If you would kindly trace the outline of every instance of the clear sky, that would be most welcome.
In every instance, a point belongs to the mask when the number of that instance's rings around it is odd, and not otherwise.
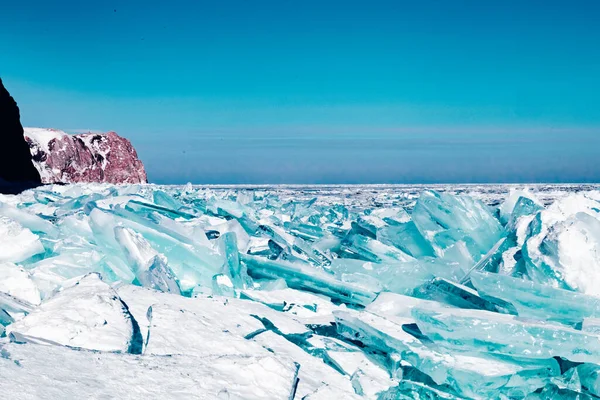
[[[5,0],[0,8],[0,75],[21,106],[23,125],[70,130],[114,130],[131,140],[145,164],[151,181],[158,183],[394,183],[469,182],[600,182],[600,1],[474,0],[395,0],[159,1],[117,0],[87,1]]]

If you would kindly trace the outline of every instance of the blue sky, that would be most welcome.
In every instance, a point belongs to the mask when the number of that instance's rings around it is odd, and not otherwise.
[[[114,130],[132,141],[147,168],[150,180],[159,183],[406,183],[459,182],[600,182],[600,1],[516,1],[510,0],[396,1],[288,1],[67,1],[21,0],[2,5],[0,16],[0,75],[21,106],[23,125],[75,130]]]

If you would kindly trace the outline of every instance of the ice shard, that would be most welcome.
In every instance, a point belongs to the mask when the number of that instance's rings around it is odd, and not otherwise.
[[[143,286],[159,290],[165,292],[180,294],[180,288],[173,272],[168,265],[166,258],[154,250],[150,244],[139,234],[131,229],[120,227],[115,227],[115,237],[125,253],[130,264],[135,273],[137,281]]]
[[[352,304],[364,305],[370,303],[375,297],[376,294],[357,285],[345,283],[336,279],[327,273],[310,266],[298,263],[280,262],[271,261],[252,256],[244,256],[242,259],[246,266],[251,276],[259,278],[275,279],[280,278],[284,279],[289,287],[311,291],[317,293],[323,294],[335,300]]]
[[[44,253],[45,249],[40,240],[38,235],[33,234],[30,230],[13,220],[4,216],[0,216],[0,236],[2,239],[0,242],[0,262],[17,262],[25,261],[37,255]]]
[[[501,314],[479,310],[449,309],[437,310],[414,308],[412,314],[420,330],[432,340],[445,346],[464,351],[477,351],[482,348],[493,354],[536,359],[547,359],[551,357],[562,357],[574,362],[588,362],[595,363],[600,362],[600,336],[561,325],[538,321],[522,320],[512,315]]]
[[[442,254],[444,250],[459,241],[464,241],[472,257],[476,261],[489,251],[502,235],[502,228],[499,222],[490,212],[484,204],[467,196],[452,196],[445,193],[439,193],[431,191],[425,191],[418,200],[412,213],[412,219],[424,237],[430,241],[438,253]]]
[[[527,318],[533,318],[543,321],[550,320],[574,326],[581,323],[585,318],[594,317],[600,317],[600,298],[579,293],[568,290],[560,289],[526,280],[498,274],[474,272],[471,276],[471,282],[481,296],[495,302],[500,299],[513,305],[519,316]]]

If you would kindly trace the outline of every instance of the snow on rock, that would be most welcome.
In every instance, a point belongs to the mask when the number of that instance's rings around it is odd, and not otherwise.
[[[143,356],[70,350],[62,347],[0,342],[0,370],[2,374],[0,381],[0,391],[6,398],[19,399],[160,399],[189,399],[212,400],[217,399],[242,400],[290,400],[295,387],[297,366],[289,360],[283,360],[272,354],[245,356],[198,357],[186,355],[164,356]]]
[[[98,134],[93,133],[70,135],[60,130],[36,128],[25,128],[25,139],[28,143],[34,164],[40,175],[43,183],[68,183],[83,182],[124,183],[130,184],[147,182],[147,178],[143,163],[139,160],[135,150],[129,141],[113,132]]]
[[[60,345],[94,350],[137,353],[141,352],[142,339],[137,323],[117,294],[110,286],[103,282],[98,274],[93,273],[75,281],[72,286],[66,288],[45,302],[31,313],[21,320],[7,327],[7,333],[13,341]]]

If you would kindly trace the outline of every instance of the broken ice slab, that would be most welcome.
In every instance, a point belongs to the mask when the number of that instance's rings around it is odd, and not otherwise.
[[[269,351],[282,358],[291,360],[297,363],[300,367],[298,376],[299,382],[296,391],[296,397],[301,399],[310,394],[315,392],[324,386],[328,386],[334,390],[334,398],[341,399],[354,392],[349,378],[325,363],[322,359],[312,356],[300,347],[281,336],[269,331],[267,331],[254,337],[251,342],[261,345]]]
[[[584,318],[593,317],[600,317],[600,298],[566,290],[556,288],[518,278],[498,274],[473,272],[470,280],[481,296],[493,302],[500,299],[513,305],[519,316],[529,318],[539,319],[543,321],[548,320],[559,322],[573,326],[582,322]]]
[[[247,273],[245,265],[241,265],[239,254],[237,238],[235,232],[227,232],[219,237],[220,250],[225,260],[222,271],[230,280],[235,291],[239,293],[239,291],[247,287],[251,283]]]
[[[600,397],[600,366],[595,364],[589,364],[581,364],[576,367],[578,377],[580,381],[581,388],[586,392],[596,397]]]
[[[314,265],[321,266],[326,266],[330,264],[331,260],[329,256],[311,244],[306,242],[302,239],[294,236],[286,232],[282,229],[276,226],[261,224],[259,227],[259,232],[268,237],[293,256],[309,262]]]
[[[592,317],[586,317],[581,324],[581,330],[585,332],[589,332],[597,334],[600,334],[600,318]]]
[[[360,260],[339,258],[332,261],[331,269],[337,278],[343,281],[352,282],[371,291],[379,291],[384,290],[404,294],[410,294],[417,287],[428,282],[437,276],[447,278],[455,281],[464,275],[463,269],[453,264],[447,264],[441,259],[415,260],[408,262],[373,263]]]
[[[590,395],[569,389],[560,387],[555,384],[549,384],[542,388],[526,397],[526,400],[549,400],[553,399],[570,400],[592,400],[595,398]]]
[[[418,287],[413,291],[412,295],[418,298],[436,301],[456,307],[467,309],[478,309],[498,312],[511,313],[512,307],[506,302],[496,301],[494,302],[480,296],[477,291],[463,285],[441,278],[434,278],[433,280]]]
[[[56,344],[87,349],[118,352],[129,352],[137,355],[141,352],[142,340],[137,322],[114,290],[100,279],[99,274],[89,274],[77,281],[71,286],[47,300],[23,319],[14,323],[7,328],[7,334],[13,341],[46,344]]]
[[[45,236],[53,238],[57,236],[59,231],[52,223],[36,215],[8,204],[0,202],[0,215],[1,215],[17,222],[34,233],[40,233],[45,235]]]
[[[484,204],[467,196],[455,196],[445,193],[439,193],[432,191],[425,191],[419,198],[412,212],[412,219],[422,234],[434,247],[440,254],[447,248],[459,241],[464,241],[473,259],[477,262],[503,236],[503,230],[499,222]]]
[[[114,227],[120,225],[134,230],[139,233],[159,252],[167,257],[169,265],[176,275],[182,292],[189,292],[196,286],[200,284],[210,288],[212,275],[218,273],[223,263],[223,258],[213,250],[202,246],[192,246],[182,242],[159,230],[149,226],[110,212],[96,208],[89,213],[90,224],[98,242],[109,249],[119,249],[120,247],[114,236]]]
[[[342,282],[326,272],[323,271],[309,265],[297,263],[291,263],[283,261],[272,261],[257,257],[245,255],[241,258],[248,269],[248,273],[253,277],[267,279],[276,279],[280,278],[284,279],[289,287],[301,290],[306,290],[327,296],[334,300],[351,304],[365,305],[371,302],[375,298],[376,294],[359,286]]]
[[[432,301],[390,292],[383,292],[378,295],[377,299],[366,307],[366,311],[383,317],[390,316],[394,316],[408,318],[412,319],[412,309],[415,307],[421,307],[436,308],[448,306],[435,301]]]
[[[515,229],[518,223],[521,218],[533,215],[542,210],[543,210],[543,206],[533,200],[529,198],[524,197],[520,197],[514,207],[510,217],[507,222],[507,227],[510,229]]]
[[[502,204],[498,207],[500,221],[504,224],[509,224],[509,221],[513,221],[524,215],[527,215],[538,211],[544,207],[534,194],[527,189],[523,190],[519,190],[511,189],[509,194]]]
[[[405,223],[411,220],[410,215],[401,207],[392,207],[388,208],[378,208],[371,210],[370,215],[380,218],[385,222],[390,225],[395,225]]]
[[[6,293],[0,291],[0,312],[2,312],[5,317],[0,317],[0,320],[4,320],[4,322],[13,322],[13,314],[26,314],[31,312],[35,309],[35,305]]]
[[[560,374],[560,368],[555,360],[538,360],[526,362],[507,359],[502,359],[481,353],[473,355],[456,353],[427,346],[408,331],[407,327],[415,321],[411,318],[388,316],[384,318],[364,311],[362,312],[335,312],[339,333],[349,339],[359,341],[370,348],[389,354],[396,353],[406,362],[429,376],[439,385],[447,384],[460,394],[469,397],[489,397],[516,387],[526,391],[533,391],[546,379]]]
[[[43,254],[45,250],[38,236],[17,222],[4,216],[0,216],[0,242],[0,262],[17,262],[25,261],[37,255]]]
[[[143,201],[135,200],[129,200],[125,206],[125,209],[132,212],[139,213],[148,214],[154,212],[162,214],[172,219],[181,218],[188,220],[193,218],[196,216],[187,212],[179,210],[175,210],[167,207],[161,206]]]
[[[414,260],[414,258],[399,249],[382,243],[377,240],[358,234],[349,234],[342,243],[341,250],[341,255],[347,258],[352,258],[379,263],[384,262],[408,262]]]
[[[435,251],[431,245],[422,235],[413,221],[410,221],[405,223],[399,223],[395,225],[388,226],[378,229],[376,238],[383,243],[394,246],[413,257],[418,258],[435,256]]]
[[[40,292],[42,299],[50,298],[55,292],[60,290],[65,281],[94,272],[101,273],[103,281],[111,283],[117,281],[132,282],[135,276],[128,265],[123,259],[123,255],[119,252],[113,252],[106,254],[103,249],[95,246],[83,247],[74,246],[68,249],[62,250],[54,256],[45,258],[33,264],[24,265]]]
[[[149,220],[160,226],[160,229],[165,233],[185,243],[208,247],[212,247],[206,234],[203,229],[198,227],[199,226],[188,225],[184,222],[174,220],[161,214],[153,212],[148,215]]]
[[[413,308],[412,313],[420,330],[429,338],[443,347],[472,352],[485,351],[490,353],[515,357],[522,357],[534,359],[546,359],[552,357],[561,357],[574,362],[600,362],[600,336],[557,324],[524,320],[512,315],[501,314],[480,310],[454,309],[450,308],[437,310],[420,308]]]
[[[263,356],[267,354],[261,347],[248,341],[244,337],[226,329],[223,323],[214,323],[208,318],[209,312],[200,313],[193,308],[164,304],[153,304],[147,313],[148,333],[144,354],[161,355],[187,354],[201,356],[246,355],[246,356],[259,355]],[[237,323],[242,323],[241,318],[231,319]],[[262,324],[257,324],[257,330],[262,328]],[[147,322],[140,317],[140,323]],[[226,318],[224,314],[219,318]]]
[[[378,230],[383,228],[387,226],[387,225],[382,219],[375,216],[369,215],[364,215],[362,216],[358,216],[356,220],[351,223],[352,229],[354,233],[369,237],[376,240],[377,236]]]
[[[289,400],[296,385],[297,366],[291,361],[282,359],[270,353],[246,356],[214,356],[173,355],[168,357],[144,355],[143,357],[125,354],[70,350],[63,347],[28,344],[23,345],[0,343],[0,368],[3,377],[0,381],[0,392],[10,394],[12,398],[35,399],[39,398],[66,399],[92,398],[101,399],[123,398],[134,399],[142,397],[178,400],[183,398],[204,400],[225,399],[269,400]],[[220,343],[224,348],[228,343]]]
[[[322,238],[326,233],[322,228],[316,225],[294,222],[285,222],[284,227],[289,233],[295,236],[308,241],[316,241]]]
[[[152,194],[153,198],[153,202],[157,205],[169,208],[173,210],[178,210],[185,206],[178,200],[177,200],[168,194],[161,190],[154,190]]]
[[[140,285],[158,290],[177,294],[181,294],[180,288],[173,272],[168,265],[165,257],[152,248],[151,244],[138,233],[131,229],[118,226],[114,228],[115,234],[115,238],[123,250],[133,270]]]

